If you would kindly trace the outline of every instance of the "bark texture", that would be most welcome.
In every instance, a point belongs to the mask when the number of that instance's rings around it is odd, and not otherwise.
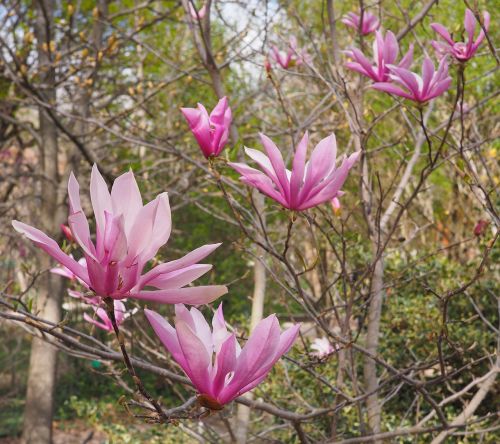
[[[57,359],[57,350],[42,339],[35,336],[32,341],[23,428],[22,442],[28,444],[48,444],[52,442],[52,421],[54,405],[54,389],[56,381]],[[39,130],[41,139],[40,154],[41,165],[43,169],[43,178],[41,184],[40,224],[46,232],[54,234],[56,230],[58,167],[58,150],[57,129],[47,111],[45,106],[39,106]],[[38,64],[40,72],[40,92],[47,107],[54,105],[56,100],[55,77],[55,70],[52,64],[53,20],[54,5],[52,0],[37,0],[36,5],[36,20],[35,31],[38,47]],[[50,273],[45,272],[40,278],[34,306],[41,317],[54,322],[59,322],[61,314],[61,300],[60,281],[51,279]],[[40,252],[40,269],[45,270],[51,265],[47,254]]]

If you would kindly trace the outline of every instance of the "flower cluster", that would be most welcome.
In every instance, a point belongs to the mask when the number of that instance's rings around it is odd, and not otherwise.
[[[299,333],[299,325],[294,325],[283,332],[274,314],[263,319],[251,333],[245,345],[241,347],[234,332],[227,329],[221,303],[213,316],[211,327],[197,308],[188,309],[184,304],[199,305],[211,303],[228,291],[224,285],[190,286],[193,282],[210,271],[213,265],[199,263],[219,247],[219,243],[204,245],[175,260],[159,264],[155,260],[160,248],[169,240],[172,228],[171,214],[168,193],[162,193],[145,205],[133,173],[129,171],[115,179],[110,190],[95,164],[90,176],[90,199],[95,219],[95,235],[91,234],[90,226],[80,200],[80,185],[72,172],[68,182],[69,214],[67,224],[60,227],[72,247],[81,247],[79,260],[61,249],[57,242],[38,229],[16,220],[12,222],[14,228],[47,253],[61,265],[50,271],[82,286],[85,292],[69,289],[69,295],[92,307],[93,317],[85,312],[84,319],[92,325],[109,332],[117,333],[123,322],[137,310],[128,311],[125,305],[128,298],[175,305],[175,321],[173,326],[157,312],[146,309],[145,314],[157,336],[197,389],[200,404],[215,411],[262,382],[277,361],[290,350]],[[375,33],[372,61],[359,48],[343,51],[351,59],[346,66],[373,81],[371,88],[423,104],[439,96],[449,89],[452,80],[449,74],[448,56],[455,58],[461,65],[474,56],[485,37],[490,21],[490,14],[484,12],[479,35],[475,38],[478,22],[472,10],[466,9],[464,24],[468,42],[456,42],[444,26],[434,23],[430,26],[444,41],[432,41],[440,59],[437,69],[429,57],[424,57],[420,74],[410,70],[413,60],[413,44],[398,62],[400,48],[396,36],[390,31],[379,31],[380,19],[366,11],[348,14],[341,21],[364,36]],[[309,138],[307,131],[294,150],[291,169],[287,169],[282,152],[269,137],[261,133],[260,138],[266,154],[256,149],[245,148],[246,153],[259,169],[240,162],[228,162],[229,166],[239,173],[241,182],[258,190],[288,210],[301,212],[329,202],[336,214],[340,211],[341,190],[350,172],[360,157],[360,150],[337,161],[337,143],[334,133],[318,142],[306,162]],[[232,113],[227,97],[222,97],[210,114],[200,102],[196,108],[180,108],[204,156],[211,161],[220,154],[228,142],[232,120]],[[271,48],[270,57],[284,69],[308,62],[309,54],[298,48],[296,38],[292,36],[284,53],[276,45]],[[315,358],[324,359],[339,349],[326,338],[317,338],[311,346]],[[188,12],[195,21],[207,15],[207,2],[198,11],[190,1]],[[474,230],[475,236],[481,236],[487,228],[487,222],[479,221]],[[266,59],[266,70],[272,70]]]
[[[355,48],[344,52],[354,61],[346,63],[346,67],[370,78],[374,82],[372,88],[413,101],[419,104],[423,104],[441,95],[449,89],[452,80],[448,73],[449,69],[447,54],[462,62],[468,61],[474,54],[485,37],[485,31],[481,30],[476,40],[473,39],[477,22],[472,11],[466,9],[464,25],[468,35],[468,43],[454,42],[449,33],[442,25],[435,23],[431,24],[431,28],[436,31],[446,42],[431,41],[440,59],[437,71],[431,59],[426,56],[423,61],[421,75],[409,69],[413,59],[413,44],[398,64],[395,64],[399,50],[397,39],[391,31],[387,31],[384,39],[381,32],[377,31],[375,40],[373,44],[373,65],[359,49]],[[350,26],[357,27],[364,36],[377,28],[368,27],[369,15],[365,12],[367,25],[363,22],[360,26],[360,17],[352,13],[350,17],[343,20]],[[485,12],[483,16],[484,29],[488,30],[490,19],[489,13]]]

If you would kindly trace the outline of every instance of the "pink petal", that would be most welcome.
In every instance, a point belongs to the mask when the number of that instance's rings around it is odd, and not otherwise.
[[[101,238],[104,231],[105,218],[104,211],[112,212],[112,203],[110,194],[107,185],[99,171],[96,164],[94,164],[92,170],[90,184],[90,192],[92,205],[94,212],[96,221],[97,241],[97,250],[99,250]]]
[[[179,343],[183,354],[186,360],[187,366],[186,373],[200,393],[210,393],[209,367],[211,366],[211,357],[208,353],[203,343],[186,323],[180,320],[176,320],[175,326]]]
[[[212,384],[212,391],[218,400],[223,404],[228,401],[223,398],[218,398],[225,384],[227,375],[235,369],[236,361],[236,352],[237,348],[236,345],[237,341],[234,332],[222,344],[220,350],[217,354],[214,369],[215,373]]]
[[[124,221],[125,233],[128,235],[135,221],[137,215],[142,207],[142,198],[136,181],[133,173],[130,171],[120,176],[114,181],[111,192],[111,196],[113,212],[116,216],[122,214],[124,217]]]
[[[187,254],[183,257],[179,259],[158,265],[141,277],[137,287],[140,289],[149,284],[149,282],[160,277],[165,274],[184,269],[194,264],[203,259],[210,254],[222,244],[220,243],[216,244],[211,244],[200,247]]]
[[[286,174],[286,170],[282,156],[280,151],[277,147],[272,140],[263,134],[260,134],[261,141],[266,151],[277,178],[279,181],[283,190],[284,195],[285,195],[288,201],[289,198],[289,182]]]
[[[305,161],[307,152],[308,136],[307,130],[302,139],[298,144],[294,157],[293,162],[293,166],[290,181],[290,203],[292,207],[296,206],[298,204],[300,195],[300,190],[304,180],[305,166]]]
[[[176,330],[158,313],[152,310],[144,309],[144,312],[154,331],[164,346],[172,355],[175,360],[186,373],[188,368],[187,362],[181,349],[177,336]]]
[[[20,233],[23,234],[37,246],[43,250],[57,261],[68,269],[68,270],[88,284],[89,282],[89,277],[86,269],[71,257],[67,255],[62,251],[57,243],[40,230],[18,221],[14,220],[13,219],[12,224],[15,230]]]
[[[374,83],[371,87],[377,90],[382,91],[399,96],[410,99],[414,100],[414,96],[404,91],[392,84],[387,82],[377,82],[379,83]]]
[[[423,62],[422,67],[422,76],[423,84],[421,93],[424,97],[427,94],[429,87],[434,75],[434,66],[430,58],[426,57]]]
[[[449,45],[453,46],[455,42],[453,40],[447,29],[442,25],[437,23],[433,23],[430,25],[433,30],[449,43]]]
[[[168,273],[162,274],[148,282],[147,285],[161,289],[172,289],[184,287],[208,272],[213,266],[209,264],[196,264],[185,268]]]
[[[413,59],[414,44],[410,44],[409,48],[407,52],[398,65],[399,69],[400,68],[408,69],[412,63]]]
[[[191,305],[200,305],[212,302],[221,296],[227,293],[227,287],[220,285],[215,285],[211,286],[201,286],[167,290],[160,290],[131,292],[130,297],[162,303],[175,304],[183,303]]]

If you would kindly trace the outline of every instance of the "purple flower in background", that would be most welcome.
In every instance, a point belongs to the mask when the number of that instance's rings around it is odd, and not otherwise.
[[[299,325],[295,325],[281,333],[278,320],[274,314],[260,321],[250,336],[242,350],[236,339],[236,335],[227,331],[221,304],[212,318],[212,330],[203,316],[195,307],[188,310],[183,304],[175,305],[176,316],[174,329],[159,313],[146,309],[145,314],[159,339],[188,376],[198,392],[200,403],[206,407],[219,411],[223,406],[242,394],[251,390],[263,381],[279,358],[291,348],[299,332]]]
[[[102,321],[99,321],[93,318],[86,313],[85,312],[83,316],[86,321],[100,328],[109,332],[113,332],[113,327],[112,322],[104,308],[94,306],[93,308],[96,316]],[[118,327],[123,323],[126,318],[126,310],[125,306],[122,301],[114,300],[114,312],[116,323]]]
[[[196,20],[204,18],[206,14],[206,4],[204,3],[202,7],[198,10],[196,10],[190,0],[189,1],[189,11],[192,18]]]
[[[79,184],[72,173],[68,183],[69,207],[68,224],[75,240],[83,250],[85,266],[63,252],[55,241],[38,229],[17,221],[12,222],[15,229],[29,239],[64,266],[98,296],[116,299],[135,298],[164,303],[175,303],[202,304],[211,302],[226,292],[228,288],[221,286],[184,287],[211,269],[211,264],[197,264],[221,244],[205,245],[176,260],[158,265],[142,275],[141,274],[147,263],[156,255],[159,248],[168,241],[171,230],[171,215],[167,193],[163,193],[143,207],[140,192],[132,172],[121,175],[114,182],[111,192],[94,164],[90,182],[90,194],[96,221],[96,240],[95,245],[91,239],[89,225],[80,203]],[[157,290],[148,290],[147,287],[152,287]]]
[[[389,75],[390,71],[388,65],[394,64],[399,54],[399,46],[396,37],[391,31],[387,31],[384,39],[380,31],[376,31],[376,37],[373,43],[373,64],[359,49],[355,48],[344,52],[355,61],[347,62],[346,65],[349,69],[356,71],[367,77],[371,78],[375,82],[385,82],[389,80]],[[413,58],[413,45],[410,45],[409,50],[401,60],[397,66],[406,69],[411,65]]]
[[[368,12],[364,11],[361,25],[360,27],[361,16],[352,12],[347,13],[341,20],[344,24],[356,30],[356,31],[360,31],[363,36],[367,35],[373,32],[379,28],[380,24],[378,17]]]
[[[311,349],[316,350],[310,354],[320,359],[324,358],[337,351],[340,348],[337,346],[334,347],[326,337],[320,338],[315,338],[311,345]]]
[[[331,200],[339,194],[340,190],[346,179],[349,171],[358,159],[361,152],[352,153],[348,158],[344,158],[340,166],[336,168],[336,158],[337,146],[334,134],[320,141],[312,152],[310,159],[306,164],[308,137],[307,132],[298,144],[294,158],[292,171],[286,169],[281,153],[272,140],[261,133],[260,137],[268,156],[257,150],[245,148],[246,154],[251,158],[261,167],[262,171],[253,168],[243,163],[228,163],[243,176],[239,179],[248,185],[256,188],[288,209],[302,211]]]
[[[378,90],[409,99],[421,104],[426,102],[444,93],[450,87],[452,79],[448,74],[448,64],[445,58],[441,60],[437,71],[435,71],[433,62],[427,56],[422,63],[422,76],[406,69],[391,65],[389,67],[391,71],[390,78],[394,83],[385,82],[375,83],[372,87]]]
[[[232,119],[232,114],[226,97],[223,97],[209,115],[204,106],[198,102],[198,108],[180,108],[205,157],[218,156],[221,152],[228,141],[229,131]]]
[[[473,13],[470,9],[466,9],[464,23],[465,29],[468,35],[467,43],[461,42],[455,42],[446,28],[442,25],[438,23],[432,23],[431,28],[441,36],[446,42],[434,41],[431,42],[438,54],[442,57],[448,54],[451,55],[459,61],[466,61],[473,57],[485,37],[485,33],[482,28],[476,40],[474,40],[474,35],[477,21]],[[490,14],[486,10],[483,14],[484,27],[488,32],[490,21]]]
[[[291,36],[289,40],[289,44],[288,48],[286,52],[280,51],[276,45],[273,46],[270,53],[270,57],[284,69],[287,69],[296,66],[300,65],[304,62],[309,63],[310,61],[310,56],[304,51],[299,50],[297,46],[297,40],[295,36]]]

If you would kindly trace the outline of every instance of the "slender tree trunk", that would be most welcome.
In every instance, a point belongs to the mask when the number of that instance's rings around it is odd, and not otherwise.
[[[366,349],[375,355],[378,349],[380,330],[380,323],[384,294],[383,289],[384,267],[382,257],[376,262],[372,278],[370,295],[371,297],[368,314],[368,324],[366,344]],[[367,409],[368,423],[372,433],[377,434],[381,432],[381,407],[378,395],[376,392],[367,397],[366,401]],[[372,393],[378,389],[378,381],[376,365],[374,360],[367,356],[365,358],[364,370],[365,390]],[[376,247],[374,253],[377,254]]]
[[[41,339],[36,337],[32,340],[22,440],[25,444],[48,444],[52,442],[52,421],[54,405],[54,389],[56,380],[57,350]],[[40,223],[46,231],[54,233],[56,228],[58,169],[58,144],[56,127],[43,106],[39,107],[39,127],[42,143],[40,148],[43,179],[41,185]],[[40,93],[46,103],[52,105],[56,103],[55,78],[55,71],[52,65],[51,47],[53,40],[53,18],[54,6],[52,0],[37,0],[36,5],[36,16],[35,33],[38,44],[38,63],[40,72],[41,88]],[[55,322],[60,321],[60,281],[52,281],[49,273],[44,273],[40,280],[39,290],[34,305],[42,318]],[[40,253],[40,266],[42,270],[50,267],[50,261],[46,253]]]

